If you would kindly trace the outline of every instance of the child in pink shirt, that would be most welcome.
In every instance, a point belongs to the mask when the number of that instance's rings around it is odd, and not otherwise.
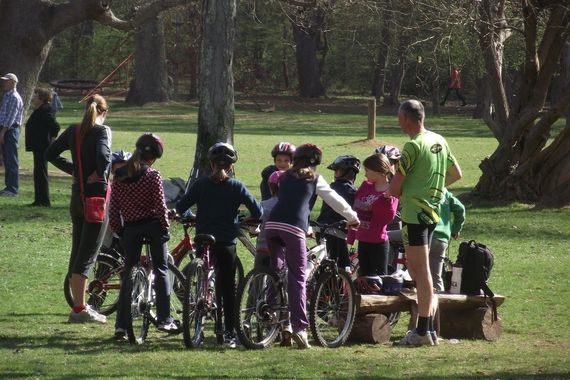
[[[356,193],[353,208],[357,213],[361,223],[357,230],[350,230],[347,239],[348,244],[353,244],[354,240],[358,240],[358,250],[360,267],[358,276],[376,276],[388,274],[389,241],[386,230],[388,223],[394,219],[398,205],[398,199],[394,197],[385,198],[384,194],[388,187],[393,174],[389,159],[383,154],[374,154],[365,159],[363,163],[366,179],[361,185]]]

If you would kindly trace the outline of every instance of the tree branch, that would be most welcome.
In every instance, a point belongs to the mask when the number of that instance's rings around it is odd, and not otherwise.
[[[95,19],[103,25],[106,25],[116,29],[126,31],[131,30],[144,24],[148,20],[154,17],[162,11],[171,8],[182,5],[189,4],[191,0],[158,0],[160,1],[155,1],[139,9],[132,20],[122,20],[116,17],[109,8]]]

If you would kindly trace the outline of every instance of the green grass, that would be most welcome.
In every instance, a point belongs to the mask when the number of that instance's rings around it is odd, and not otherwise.
[[[570,214],[568,210],[535,210],[527,205],[467,205],[467,221],[462,237],[486,243],[496,255],[490,287],[508,298],[500,310],[504,335],[496,342],[473,341],[445,342],[436,348],[398,349],[388,345],[349,345],[335,350],[316,348],[304,352],[276,347],[263,351],[225,351],[214,344],[211,331],[207,331],[208,341],[204,348],[192,351],[184,349],[181,336],[167,337],[152,330],[147,345],[138,347],[112,342],[114,315],[106,326],[67,325],[68,309],[63,296],[62,284],[67,265],[71,236],[68,209],[70,178],[51,168],[52,209],[34,209],[24,206],[33,200],[31,155],[21,149],[21,196],[0,200],[0,378],[205,378],[209,377],[254,378],[481,378],[570,378],[570,262],[568,258],[570,243]],[[364,159],[375,145],[363,142],[366,135],[366,115],[286,112],[264,113],[240,110],[236,114],[235,139],[240,158],[237,164],[237,175],[257,196],[260,170],[270,162],[269,150],[277,141],[288,140],[296,144],[312,142],[322,146],[326,164],[340,154],[353,154]],[[187,177],[193,160],[196,135],[197,109],[186,104],[156,105],[140,108],[129,108],[113,101],[108,121],[114,132],[113,148],[131,150],[138,135],[146,130],[159,133],[166,141],[166,154],[156,165],[165,177]],[[496,142],[482,122],[464,117],[428,118],[428,127],[445,135],[466,176],[453,189],[456,194],[468,191],[475,185],[480,174],[477,163],[495,149]],[[377,140],[402,146],[406,139],[397,126],[396,115],[378,116]],[[82,109],[75,101],[65,98],[65,109],[58,119],[64,125],[79,121]],[[393,337],[402,336],[406,323],[399,323]],[[319,170],[330,182],[332,173],[323,166]],[[239,256],[251,266],[249,254],[241,250]],[[181,230],[173,229],[173,245],[181,236]],[[451,250],[457,251],[458,244],[454,243]]]

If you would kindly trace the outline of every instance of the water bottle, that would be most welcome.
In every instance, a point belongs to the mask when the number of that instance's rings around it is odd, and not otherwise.
[[[451,285],[449,290],[450,294],[460,294],[461,288],[462,270],[463,270],[462,266],[458,263],[454,263],[452,267]]]

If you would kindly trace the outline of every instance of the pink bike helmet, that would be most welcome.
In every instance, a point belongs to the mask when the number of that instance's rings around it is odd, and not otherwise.
[[[162,140],[158,135],[151,133],[145,133],[139,137],[136,143],[136,149],[141,153],[152,153],[156,158],[160,158],[163,154],[164,148],[164,144]]]
[[[320,164],[322,157],[322,153],[321,149],[317,146],[313,144],[303,144],[296,149],[293,155],[293,162],[298,161],[303,162],[311,166],[316,166]]]
[[[278,185],[279,180],[283,174],[284,172],[285,171],[276,170],[278,171],[274,171],[269,177],[268,180],[268,184],[271,185]]]

